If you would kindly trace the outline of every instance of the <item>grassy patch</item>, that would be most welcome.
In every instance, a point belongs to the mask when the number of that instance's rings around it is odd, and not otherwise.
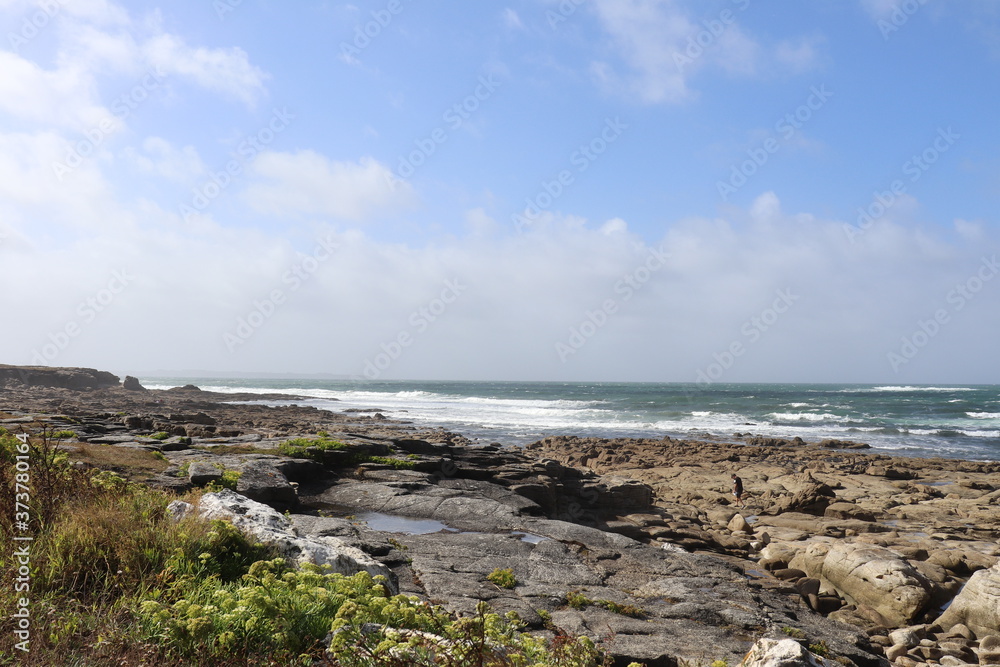
[[[278,450],[281,454],[293,458],[304,458],[322,461],[322,452],[330,450],[342,451],[350,449],[348,445],[320,435],[317,439],[298,438],[279,443]]]
[[[138,480],[146,479],[165,470],[169,467],[169,463],[160,452],[146,450],[85,443],[71,445],[67,451],[70,461],[79,461],[98,468],[112,468],[121,472],[131,479]]]
[[[71,430],[61,430],[53,433],[52,437],[56,439],[67,439],[76,437],[76,433]]]
[[[512,569],[503,569],[497,568],[487,575],[486,579],[500,588],[513,589],[517,584],[516,578]]]
[[[161,441],[167,440],[170,436],[169,433],[160,431],[162,432],[157,432],[152,434],[146,437],[156,440]]]
[[[353,462],[357,464],[366,463],[373,463],[390,466],[396,469],[403,469],[412,470],[415,466],[415,462],[401,459],[380,456],[360,455],[353,458]]]
[[[218,492],[224,489],[236,490],[238,483],[242,473],[235,470],[223,470],[220,479],[209,482],[204,488],[209,492]]]
[[[829,657],[830,653],[830,649],[824,640],[820,640],[819,642],[809,644],[807,648],[811,652],[822,657]]]
[[[602,599],[591,599],[583,593],[579,591],[571,591],[566,594],[565,599],[566,605],[574,609],[582,610],[589,606],[599,606],[613,613],[639,619],[646,618],[647,614],[644,609],[631,605],[625,605]]]
[[[276,455],[277,451],[271,448],[263,448],[250,444],[245,445],[231,445],[201,446],[191,447],[194,449],[207,452],[218,455],[262,454],[269,455]]]

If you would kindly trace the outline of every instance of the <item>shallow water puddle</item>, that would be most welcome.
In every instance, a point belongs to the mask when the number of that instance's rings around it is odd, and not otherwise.
[[[551,539],[546,537],[540,536],[525,532],[519,531],[514,531],[509,534],[516,536],[520,536],[522,542],[526,542],[532,544],[538,544],[546,540]]]
[[[365,523],[370,530],[416,535],[429,534],[439,532],[460,532],[439,521],[427,519],[414,519],[405,517],[389,515],[376,512],[367,512],[356,516],[357,520]]]

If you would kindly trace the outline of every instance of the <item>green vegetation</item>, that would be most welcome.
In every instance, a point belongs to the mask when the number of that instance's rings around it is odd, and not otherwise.
[[[815,643],[809,644],[807,648],[811,652],[822,657],[828,657],[830,654],[830,650],[828,646],[824,640],[820,640],[819,642]]]
[[[59,439],[67,439],[76,437],[76,433],[71,430],[61,430],[52,434],[52,438]]]
[[[391,466],[397,469],[412,469],[416,466],[414,461],[366,454],[359,452],[357,448],[329,438],[325,431],[320,431],[316,439],[301,438],[291,439],[279,444],[277,451],[281,454],[293,458],[305,458],[325,463],[324,451],[339,451],[347,453],[342,462],[344,466],[359,465],[365,463],[372,463]]]
[[[308,566],[295,571],[272,550],[254,543],[228,522],[204,520],[193,514],[177,521],[166,510],[174,496],[129,481],[117,473],[73,466],[69,457],[44,436],[25,445],[9,434],[0,436],[0,507],[14,507],[17,455],[29,456],[31,499],[31,597],[32,631],[29,654],[16,650],[14,633],[0,633],[0,664],[46,665],[137,664],[220,666],[237,664],[254,666],[330,664],[345,667],[387,666],[595,667],[610,664],[589,639],[568,636],[554,629],[553,639],[526,635],[516,615],[498,616],[482,602],[473,616],[457,617],[414,597],[388,594],[384,581],[364,573],[348,577]],[[10,550],[0,552],[0,579],[14,582],[19,565]],[[5,541],[23,530],[11,512],[0,514],[0,536]],[[0,608],[16,610],[19,593],[13,586],[0,587]],[[331,635],[330,651],[321,642]],[[197,494],[184,497],[197,503]]]
[[[565,599],[567,605],[573,609],[582,610],[591,605],[601,607],[614,613],[639,619],[646,618],[647,615],[644,609],[631,605],[625,605],[602,599],[592,600],[580,591],[571,591],[566,594]]]
[[[242,474],[240,471],[232,470],[223,470],[220,480],[210,481],[205,487],[206,492],[218,492],[224,489],[236,490],[239,479]]]
[[[349,449],[348,445],[321,435],[317,439],[297,438],[282,442],[278,447],[279,453],[292,458],[306,458],[322,462],[324,451],[341,451]]]
[[[202,445],[191,447],[193,449],[210,453],[216,455],[241,454],[256,454],[275,455],[277,450],[273,449],[260,447],[250,444],[237,444],[235,445]]]
[[[806,639],[806,634],[802,630],[795,628],[787,626],[782,628],[782,632],[789,637],[796,639]]]
[[[377,456],[370,456],[360,455],[353,457],[353,462],[358,464],[363,463],[373,463],[390,466],[397,469],[408,469],[412,470],[416,465],[413,461]]]
[[[512,569],[503,569],[497,568],[487,575],[486,579],[500,588],[513,589],[517,584],[516,578]]]
[[[170,437],[169,433],[161,431],[150,435],[148,437],[155,440],[162,441],[166,440]]]
[[[729,667],[728,661],[724,660],[715,660],[711,663],[711,667]]]

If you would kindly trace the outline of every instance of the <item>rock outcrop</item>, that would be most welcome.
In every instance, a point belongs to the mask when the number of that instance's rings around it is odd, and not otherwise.
[[[821,657],[810,652],[798,642],[791,639],[778,640],[765,638],[758,641],[751,649],[740,664],[743,667],[827,667],[830,663]]]
[[[306,562],[328,567],[334,572],[348,575],[363,571],[384,576],[394,587],[395,577],[387,567],[356,547],[352,547],[336,537],[320,536],[303,537],[297,533],[291,520],[268,506],[251,500],[233,491],[227,489],[220,492],[204,494],[196,508],[177,500],[171,504],[170,511],[176,515],[182,515],[190,511],[196,511],[206,518],[227,520],[263,544],[274,546],[282,555],[299,564]]]
[[[962,590],[955,598],[942,616],[936,622],[947,630],[958,624],[966,625],[978,637],[1000,634],[1000,564],[986,570],[981,570],[973,574]]]
[[[840,543],[833,546],[825,556],[819,576],[830,583],[851,602],[874,609],[894,627],[908,625],[924,610],[930,599],[931,583],[894,551],[873,545]]]
[[[119,377],[111,373],[87,368],[69,368],[38,366],[20,366],[0,365],[0,385],[15,386],[59,388],[82,391],[87,390],[101,389],[118,386],[120,382]]]

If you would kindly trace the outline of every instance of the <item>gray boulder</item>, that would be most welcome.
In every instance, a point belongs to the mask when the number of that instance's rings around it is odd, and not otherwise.
[[[973,575],[937,622],[947,630],[958,624],[964,624],[975,633],[977,637],[1000,633],[1000,563],[987,570],[980,570]]]
[[[831,548],[823,560],[821,577],[832,584],[842,595],[860,605],[871,607],[897,627],[909,625],[926,607],[931,597],[932,584],[900,556],[891,550],[873,545],[837,543]]]
[[[758,641],[751,649],[741,663],[741,667],[826,667],[830,663],[821,657],[811,653],[800,644],[792,639],[777,640],[765,638]]]
[[[278,507],[295,507],[298,503],[298,497],[295,489],[282,472],[271,463],[266,461],[250,461],[241,466],[239,478],[237,482],[236,491],[245,496],[259,502]]]

